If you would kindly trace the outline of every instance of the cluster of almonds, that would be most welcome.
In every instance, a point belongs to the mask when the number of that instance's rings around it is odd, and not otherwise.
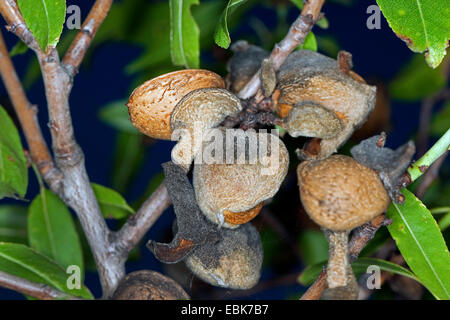
[[[157,139],[178,140],[171,153],[172,161],[186,175],[197,155],[206,148],[206,143],[194,143],[198,137],[201,141],[209,129],[242,131],[241,129],[225,127],[226,121],[248,113],[250,101],[242,101],[235,95],[261,67],[262,88],[265,98],[270,101],[271,117],[293,137],[308,137],[312,138],[297,154],[302,161],[297,170],[301,200],[309,216],[322,227],[330,243],[330,255],[328,273],[328,288],[344,287],[356,282],[348,262],[347,244],[349,232],[385,211],[390,203],[390,195],[396,193],[396,188],[386,189],[386,185],[393,187],[399,167],[392,168],[392,161],[398,161],[402,152],[394,152],[371,140],[355,151],[359,159],[333,154],[363,124],[374,107],[376,90],[351,70],[351,56],[344,52],[340,53],[337,61],[312,51],[300,50],[291,53],[279,70],[275,72],[264,50],[241,41],[233,46],[235,54],[229,61],[227,83],[217,74],[204,70],[185,70],[169,73],[148,81],[133,91],[127,105],[133,125],[146,135]],[[276,139],[277,153],[267,149],[263,161],[255,163],[193,163],[193,196],[196,208],[185,201],[190,198],[189,181],[183,178],[173,178],[185,187],[186,200],[180,199],[181,189],[173,185],[168,189],[177,215],[178,234],[170,245],[153,243],[149,247],[161,261],[173,263],[183,260],[192,272],[208,283],[218,286],[239,289],[251,288],[258,282],[262,263],[262,246],[258,231],[248,222],[256,216],[265,202],[276,194],[287,173],[289,156],[284,143],[276,136],[269,133],[257,133],[267,139]],[[273,163],[277,166],[271,175],[263,175],[261,163]],[[202,226],[198,233],[205,236],[194,236],[189,218]],[[180,213],[189,206],[191,212],[202,212],[187,218]],[[235,160],[244,155],[238,153],[240,149],[233,145]],[[370,164],[358,161],[367,157],[373,160]],[[173,172],[165,168],[166,178]],[[383,171],[386,179],[379,179]],[[169,252],[174,258],[167,257]]]

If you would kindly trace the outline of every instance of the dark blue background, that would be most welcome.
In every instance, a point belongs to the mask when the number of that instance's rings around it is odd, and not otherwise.
[[[125,99],[129,96],[132,77],[125,75],[123,67],[140,55],[140,48],[116,43],[109,43],[96,48],[88,68],[82,68],[76,77],[74,86],[70,99],[71,111],[77,140],[85,152],[87,169],[91,180],[104,185],[108,185],[116,131],[98,119],[98,110],[107,103],[119,99]],[[384,80],[389,80],[397,73],[399,69],[413,54],[402,41],[395,36],[383,17],[380,30],[369,30],[366,26],[366,8],[376,1],[355,1],[354,5],[349,7],[327,2],[323,9],[330,24],[329,29],[324,31],[317,27],[313,30],[318,34],[330,34],[336,37],[342,48],[352,53],[356,72],[364,77],[375,76]],[[392,106],[392,130],[389,136],[388,145],[394,147],[404,143],[417,130],[420,104],[411,104],[405,105],[395,102]],[[160,164],[170,159],[170,142],[158,141],[149,151],[139,177],[135,182],[128,200],[134,200],[146,186],[153,174],[161,171]],[[27,93],[29,100],[40,108],[39,118],[46,138],[50,146],[49,134],[46,125],[48,119],[45,107],[46,103],[42,81],[38,81]],[[239,39],[240,34],[250,32],[247,22],[251,16],[257,16],[269,26],[276,23],[273,12],[258,6],[245,15],[242,26],[235,32],[231,34],[234,40]],[[127,270],[150,269],[161,271],[161,266],[147,250],[142,250],[142,256],[139,262],[128,263]],[[282,299],[291,294],[298,293],[302,287],[293,285],[258,294],[253,298]],[[166,213],[155,225],[148,234],[148,238],[161,239],[163,231],[167,229],[173,218],[173,213]],[[95,295],[99,297],[100,291],[97,276],[93,273],[86,273],[86,283]],[[13,59],[20,76],[24,74],[26,65],[31,53]],[[7,290],[0,289],[0,299],[21,299],[23,295]],[[68,1],[68,4],[75,3],[81,7],[84,18],[94,1]],[[16,38],[2,28],[9,49],[16,43]],[[27,198],[31,198],[37,193],[37,187],[33,177]],[[3,85],[0,85],[0,95],[6,95]],[[294,11],[289,16],[292,22],[298,11]],[[270,272],[266,271],[263,277],[270,277]]]

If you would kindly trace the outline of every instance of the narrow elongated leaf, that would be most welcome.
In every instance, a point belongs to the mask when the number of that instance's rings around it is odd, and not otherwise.
[[[44,52],[48,46],[56,46],[62,32],[66,14],[66,0],[18,0],[18,4],[23,17],[28,27],[35,37]]]
[[[199,29],[191,13],[191,6],[195,4],[199,4],[199,0],[169,0],[170,8],[170,24],[171,32],[170,37],[172,62],[176,65],[181,65],[187,68],[199,68],[199,63],[200,48],[199,41]]]
[[[28,172],[24,153],[18,132],[14,124],[4,109],[0,105],[0,200],[4,197],[24,197],[28,186]]]
[[[124,198],[117,192],[113,190],[98,184],[92,183],[93,189],[98,201],[102,212],[104,217],[108,218],[112,218],[119,219],[126,217],[134,213],[134,210],[129,206]]]
[[[440,219],[438,224],[441,230],[443,231],[449,227],[450,225],[450,212],[449,212],[446,214]]]
[[[405,201],[403,205],[392,203],[388,211],[388,216],[393,222],[388,228],[406,262],[414,273],[434,296],[438,299],[450,299],[450,255],[442,235],[436,222],[428,209],[409,191],[403,188],[402,192],[405,197]]]
[[[21,243],[25,244],[28,242],[27,237],[27,208],[23,206],[13,205],[0,205],[0,241],[9,242]]]
[[[45,255],[59,264],[64,268],[66,268],[71,265],[75,265],[79,267],[82,273],[84,272],[82,251],[80,241],[71,215],[68,209],[62,201],[54,194],[50,191],[43,188],[40,193],[32,202],[29,208],[28,219],[28,233],[30,246],[37,251]]]
[[[28,48],[26,44],[20,40],[18,40],[16,44],[10,51],[10,56],[12,57],[20,55],[26,53],[28,50]]]
[[[306,50],[309,50],[317,52],[318,49],[317,42],[316,38],[313,32],[309,32],[307,36],[304,41],[298,48]]]
[[[355,274],[361,274],[366,273],[369,266],[378,266],[381,270],[408,277],[417,281],[420,282],[418,278],[408,269],[396,264],[389,261],[384,260],[375,258],[360,258],[352,264],[352,268]]]
[[[104,122],[118,130],[124,132],[132,133],[137,134],[139,133],[137,129],[132,125],[129,118],[129,114],[127,109],[125,100],[119,100],[110,103],[101,108],[99,114],[99,118]]]
[[[301,252],[303,259],[307,265],[312,265],[322,261],[326,260],[328,256],[328,243],[324,235],[321,231],[314,230],[306,230],[301,233],[299,237],[299,244]]]
[[[35,282],[49,285],[56,289],[69,294],[87,299],[92,299],[93,297],[89,290],[82,284],[80,289],[69,289],[67,283],[68,275],[62,267],[36,251],[24,245],[4,242],[0,242],[0,270],[9,274]]]
[[[431,69],[420,55],[416,54],[401,68],[399,73],[395,77],[389,84],[389,92],[392,97],[397,100],[408,101],[419,101],[429,96],[445,87],[446,83],[446,79],[444,73],[441,69],[445,67],[444,65],[436,69]]]
[[[121,193],[125,193],[136,176],[139,172],[145,156],[146,150],[144,142],[144,136],[141,134],[133,134],[121,132],[116,136],[116,140],[114,150],[113,163],[111,169],[111,187]]]
[[[405,268],[401,266],[385,260],[373,258],[359,258],[358,260],[352,263],[352,268],[356,276],[359,276],[367,272],[367,268],[370,266],[378,266],[381,270],[404,276],[408,277],[420,282],[420,281],[412,272]],[[326,266],[327,261],[323,261],[309,266],[299,275],[298,282],[303,285],[309,285],[318,277],[322,270],[324,266]]]
[[[450,9],[448,5],[448,0],[376,0],[380,7],[390,26],[399,38],[406,42],[409,48],[415,52],[425,52],[426,60],[431,67],[435,68],[440,64],[446,53],[446,49],[450,35]]]
[[[228,16],[232,14],[234,10],[246,2],[246,0],[229,0],[221,16],[217,25],[214,38],[217,45],[221,46],[223,48],[228,48],[231,42],[228,27]]]
[[[443,135],[450,127],[450,102],[449,100],[443,107],[433,118],[430,130],[432,135],[439,137]]]

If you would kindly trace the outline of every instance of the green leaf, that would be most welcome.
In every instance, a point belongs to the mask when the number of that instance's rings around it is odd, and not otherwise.
[[[28,172],[24,153],[18,132],[13,122],[4,109],[0,105],[0,199],[7,197],[11,197],[16,198],[18,194],[22,199],[25,195],[28,184]]]
[[[297,280],[301,285],[306,286],[312,284],[322,271],[325,266],[326,266],[327,262],[328,261],[323,261],[312,265],[310,265],[305,268],[299,276]]]
[[[352,267],[353,271],[357,277],[367,272],[367,268],[372,265],[378,266],[381,270],[404,276],[408,277],[420,282],[418,278],[409,270],[401,266],[385,260],[373,258],[360,258],[352,263]],[[326,265],[328,261],[324,261],[308,266],[300,275],[298,279],[299,283],[305,286],[310,285],[318,277],[322,270]]]
[[[169,0],[170,10],[170,31],[171,55],[173,64],[185,66],[187,68],[199,68],[199,57],[200,53],[199,42],[199,29],[190,11],[191,6],[195,4],[199,5],[199,0]]]
[[[298,9],[302,10],[303,8],[303,0],[290,0]]]
[[[124,132],[119,132],[116,136],[116,140],[114,149],[113,164],[111,168],[111,187],[120,193],[125,193],[132,182],[134,177],[138,174],[141,166],[143,162],[146,151],[144,140],[147,139],[141,134],[132,134]]]
[[[444,88],[446,84],[446,79],[441,68],[435,69],[430,69],[420,55],[413,55],[412,59],[405,64],[389,85],[390,94],[394,99],[406,101],[418,101]]]
[[[118,130],[125,132],[139,134],[138,130],[132,125],[129,118],[129,114],[127,109],[125,100],[118,100],[120,101],[115,101],[108,104],[100,109],[99,114],[99,118],[104,122],[108,124]]]
[[[317,52],[318,47],[317,46],[317,41],[315,36],[313,32],[310,32],[305,39],[303,43],[299,47],[298,45],[298,49],[309,50]]]
[[[377,266],[382,270],[407,277],[408,277],[417,281],[420,282],[418,278],[409,270],[401,266],[396,264],[389,261],[384,260],[375,258],[360,258],[353,263],[352,264],[352,268],[355,274],[362,274],[367,272],[367,268],[372,265]]]
[[[9,242],[21,243],[25,244],[28,242],[27,237],[27,208],[23,206],[13,205],[0,205],[0,241]]]
[[[434,136],[439,137],[445,133],[450,127],[450,102],[447,102],[439,112],[435,114],[431,123],[430,133]]]
[[[329,23],[328,19],[324,16],[322,18],[317,21],[316,26],[317,24],[320,28],[324,29],[328,29],[329,27]]]
[[[214,37],[216,44],[223,48],[227,49],[230,45],[231,41],[228,28],[228,16],[232,14],[234,10],[246,2],[246,0],[229,0],[229,1],[222,14],[217,25],[216,31]]]
[[[263,266],[272,266],[278,254],[282,248],[282,244],[280,239],[276,233],[272,230],[268,228],[264,228],[260,231],[260,235],[262,243],[264,255],[263,256]]]
[[[434,296],[438,299],[450,299],[450,274],[449,270],[450,262],[450,255],[442,235],[436,222],[428,209],[409,191],[403,188],[402,192],[405,197],[405,201],[403,205],[392,203],[388,211],[388,216],[393,222],[388,228],[406,262],[414,273]]]
[[[446,229],[450,226],[450,212],[449,212],[443,216],[439,221],[438,224],[440,228],[440,230],[444,231]]]
[[[82,275],[84,272],[84,268],[82,251],[80,241],[71,215],[68,209],[62,201],[54,194],[50,191],[42,188],[40,193],[32,202],[29,208],[28,219],[28,233],[30,246],[37,251],[45,255],[59,264],[64,268],[66,268],[71,265],[76,265],[81,269]]]
[[[26,44],[20,40],[18,40],[16,44],[10,51],[10,56],[12,57],[20,55],[26,53],[28,50],[28,48]]]
[[[63,25],[65,21],[66,11],[66,0],[18,0],[19,7],[27,26],[33,34],[44,52],[49,46],[56,47],[63,29]]]
[[[113,190],[95,183],[91,183],[95,194],[99,203],[102,213],[105,218],[112,218],[119,219],[124,218],[134,213],[134,210],[129,206],[124,198],[117,192]]]
[[[143,202],[145,202],[158,187],[164,180],[165,176],[163,172],[158,172],[160,173],[155,174],[150,180],[145,191],[140,198],[138,202],[138,207],[140,207],[141,206]]]
[[[69,276],[61,266],[50,260],[50,259],[25,245],[19,244],[0,242],[0,270],[9,274],[35,282],[49,285],[56,289],[74,296],[81,297],[87,299],[93,299],[92,295],[86,287],[82,285],[80,289],[69,289],[67,286],[67,280]]]
[[[328,256],[328,243],[323,233],[319,231],[310,229],[302,232],[299,237],[299,244],[304,262],[308,265],[312,265],[322,261],[326,260]]]
[[[426,61],[432,68],[436,68],[442,61],[446,53],[446,49],[450,35],[450,8],[448,4],[448,0],[376,0],[380,7],[390,26],[399,38],[406,42],[409,48],[415,52],[425,52]]]

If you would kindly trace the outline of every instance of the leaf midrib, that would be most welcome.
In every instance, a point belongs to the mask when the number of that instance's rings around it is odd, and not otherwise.
[[[444,291],[447,295],[448,298],[450,296],[449,295],[446,289],[441,280],[437,274],[434,268],[419,242],[412,231],[408,223],[404,217],[401,211],[395,202],[392,202],[408,230],[414,240],[414,241],[419,248],[426,261],[440,285],[443,289]]]
[[[420,0],[416,0],[416,2],[420,15],[422,26],[423,26],[426,43],[428,50],[430,50],[430,46],[429,42],[428,35],[422,10],[420,2]]]
[[[47,23],[47,46],[49,45],[50,39],[50,30],[51,26],[50,25],[49,16],[47,8],[45,1],[46,0],[42,0],[42,2],[44,9],[46,17]]]
[[[187,65],[186,57],[185,56],[183,43],[182,22],[182,15],[184,4],[184,0],[181,0],[179,3],[178,18],[179,16],[178,23],[178,31],[180,50],[185,65]]]
[[[2,257],[11,262],[16,264],[33,273],[37,275],[43,279],[56,288],[60,290],[61,290],[60,286],[51,279],[44,274],[35,269],[30,267],[22,262],[22,261],[15,259],[10,256],[3,254],[5,253],[0,252],[0,257]]]

